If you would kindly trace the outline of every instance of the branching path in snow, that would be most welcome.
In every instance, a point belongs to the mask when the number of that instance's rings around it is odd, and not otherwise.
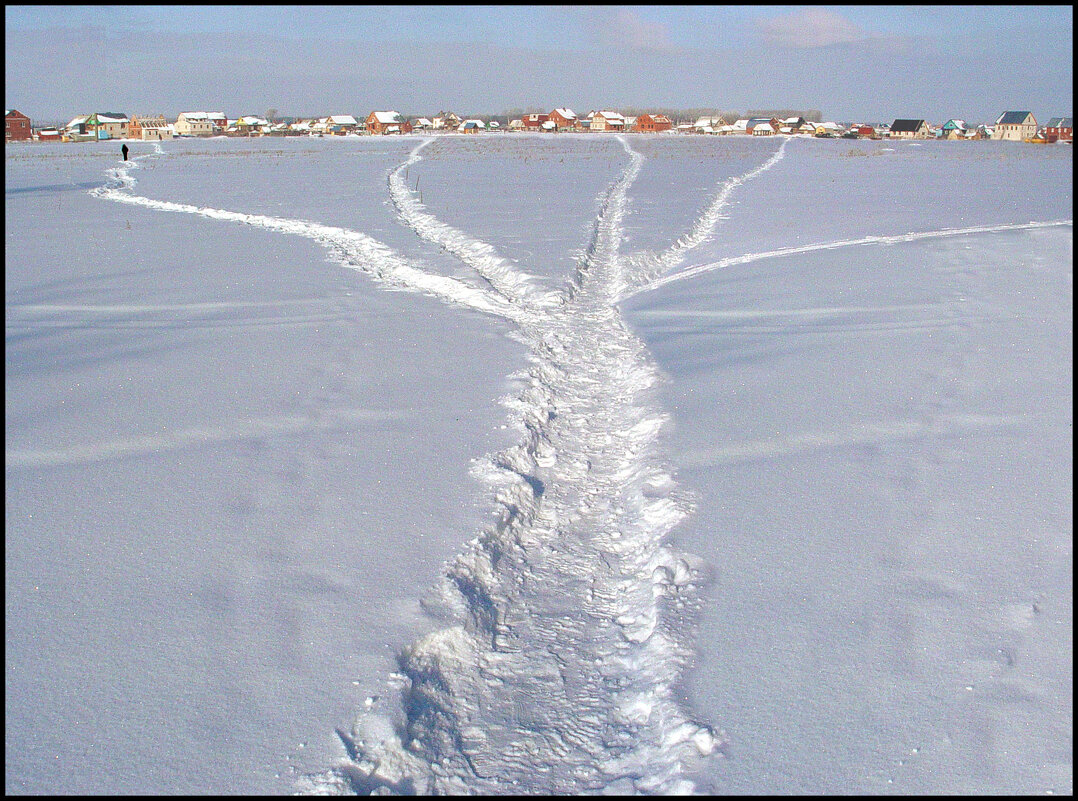
[[[314,223],[154,200],[133,194],[136,163],[115,171],[95,195],[109,200],[254,226],[318,240],[340,261],[389,286],[412,289],[513,322],[533,361],[525,391],[510,402],[525,436],[519,445],[480,461],[476,472],[496,490],[497,519],[447,571],[436,606],[450,624],[406,649],[399,660],[407,681],[402,691],[404,719],[395,730],[375,715],[360,720],[353,735],[344,737],[351,758],[305,785],[308,791],[374,791],[380,788],[426,793],[573,792],[687,792],[695,788],[684,776],[685,760],[714,752],[718,740],[709,728],[688,719],[673,690],[691,651],[688,627],[700,573],[694,561],[663,546],[667,534],[690,510],[690,500],[679,492],[657,443],[665,418],[652,391],[660,376],[644,345],[625,327],[615,303],[648,270],[672,261],[668,253],[625,261],[619,253],[627,195],[644,159],[621,138],[629,165],[603,196],[586,252],[564,293],[548,293],[488,245],[438,221],[415,198],[402,179],[402,169],[421,159],[422,144],[389,177],[389,194],[403,222],[423,238],[444,247],[484,279],[484,287],[441,276],[409,262],[364,233]],[[679,255],[711,228],[734,183],[729,183],[672,252]]]
[[[986,233],[996,233],[1019,230],[1029,230],[1041,228],[1072,225],[1073,220],[1050,220],[1016,224],[1006,224],[943,229],[931,231],[912,232],[895,235],[873,235],[857,238],[782,248],[770,251],[745,254],[691,267],[658,277],[644,285],[638,291],[649,290],[678,281],[689,279],[701,274],[737,265],[741,265],[766,259],[848,247],[871,245],[888,245],[921,240]]]
[[[439,244],[476,272],[481,285],[438,275],[361,232],[309,222],[160,201],[134,195],[136,163],[113,170],[108,183],[92,193],[108,200],[259,227],[318,240],[337,260],[387,286],[417,291],[507,320],[529,349],[531,364],[524,391],[507,402],[522,430],[519,445],[477,461],[476,473],[495,491],[496,519],[448,569],[429,608],[447,621],[444,627],[414,643],[400,655],[400,719],[392,723],[375,712],[362,716],[351,734],[341,734],[349,756],[323,774],[304,779],[304,792],[543,793],[625,792],[684,793],[696,789],[690,778],[694,761],[716,752],[721,737],[688,716],[676,697],[675,686],[691,656],[691,627],[702,570],[695,560],[664,545],[667,535],[691,510],[691,500],[679,490],[658,441],[666,418],[655,391],[661,375],[643,343],[626,327],[616,303],[629,292],[654,285],[715,227],[733,189],[782,160],[786,142],[757,169],[723,184],[685,234],[664,252],[621,254],[627,196],[644,158],[619,136],[629,164],[603,195],[584,255],[563,292],[548,292],[490,246],[437,220],[410,192],[401,171],[422,159],[423,143],[388,178],[388,193],[403,223],[423,239]]]
[[[496,518],[448,568],[428,606],[445,624],[400,654],[398,719],[370,710],[342,738],[349,755],[324,773],[303,779],[302,792],[512,793],[692,793],[694,762],[716,752],[722,737],[689,716],[674,689],[689,659],[702,565],[664,545],[668,534],[692,509],[692,500],[678,488],[659,441],[666,418],[655,391],[661,375],[643,343],[627,327],[616,304],[628,295],[732,265],[815,250],[1063,224],[1069,220],[870,237],[748,254],[670,272],[714,232],[735,189],[783,160],[789,139],[753,171],[723,182],[682,235],[663,251],[621,254],[627,196],[645,159],[619,136],[629,163],[602,196],[584,256],[562,292],[550,292],[493,247],[435,218],[409,189],[404,175],[433,140],[422,143],[388,177],[388,194],[402,222],[420,238],[439,245],[476,273],[475,283],[438,274],[361,232],[311,222],[154,200],[134,194],[138,159],[114,170],[94,196],[155,210],[190,214],[314,239],[341,264],[363,272],[383,286],[420,292],[509,321],[532,360],[522,393],[506,401],[522,431],[520,444],[476,461],[475,473],[493,489]],[[28,454],[26,459],[90,460],[158,444],[131,440],[86,453]],[[234,432],[181,431],[176,441],[238,435]],[[258,424],[289,427],[303,423],[283,419]],[[765,447],[809,447],[801,441]]]

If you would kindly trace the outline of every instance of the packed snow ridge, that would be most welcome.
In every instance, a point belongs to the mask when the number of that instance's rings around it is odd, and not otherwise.
[[[720,750],[721,735],[692,718],[679,702],[675,687],[689,661],[702,564],[665,544],[672,529],[692,511],[692,501],[677,485],[660,443],[666,415],[656,393],[662,376],[645,346],[628,328],[616,304],[627,295],[688,275],[736,263],[730,260],[669,273],[712,233],[736,188],[784,159],[786,141],[762,165],[721,185],[686,232],[663,252],[621,254],[627,198],[645,158],[618,136],[629,162],[600,198],[588,246],[563,291],[549,291],[491,246],[437,220],[408,188],[403,171],[423,159],[424,141],[388,177],[388,194],[402,222],[424,240],[438,244],[475,273],[476,281],[439,275],[361,232],[311,222],[192,206],[135,196],[137,160],[115,170],[94,194],[104,199],[264,228],[317,240],[341,263],[388,287],[416,291],[506,320],[529,351],[530,364],[520,394],[506,401],[522,434],[518,445],[476,461],[476,475],[490,486],[496,502],[494,520],[447,569],[427,608],[445,625],[404,649],[396,677],[400,713],[391,719],[372,710],[363,713],[350,734],[340,734],[348,755],[322,774],[303,778],[297,790],[308,793],[502,794],[507,793],[692,793],[695,764]],[[836,248],[863,241],[816,245]]]

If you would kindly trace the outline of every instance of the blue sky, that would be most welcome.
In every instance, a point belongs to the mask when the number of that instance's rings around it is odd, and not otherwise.
[[[921,117],[940,123],[951,117],[990,122],[1003,110],[1032,110],[1039,119],[1072,113],[1073,10],[1071,6],[389,6],[6,6],[6,104],[40,120],[57,120],[96,110],[174,114],[186,110],[220,110],[232,115],[278,110],[287,115],[364,113],[376,107],[410,113],[498,113],[502,110],[658,106],[742,111],[770,107],[820,109],[827,118],[845,121]]]

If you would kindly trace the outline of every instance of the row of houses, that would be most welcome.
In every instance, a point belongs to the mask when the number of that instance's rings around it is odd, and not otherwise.
[[[116,112],[102,112],[77,116],[64,126],[34,129],[29,117],[14,109],[7,109],[6,116],[6,141],[101,141],[114,139],[163,140],[177,137],[289,135],[330,135],[362,132],[371,134],[410,133],[413,125],[394,111],[375,111],[362,123],[350,115],[337,115],[289,123],[275,123],[254,114],[231,119],[222,112],[183,112],[171,123],[163,115],[132,115]]]
[[[508,121],[505,130],[542,133],[579,132],[669,133],[754,136],[807,135],[818,137],[971,140],[991,139],[1041,143],[1072,142],[1073,126],[1071,117],[1053,117],[1046,126],[1039,126],[1030,111],[1006,111],[998,117],[994,125],[970,125],[958,118],[934,127],[923,119],[896,119],[889,124],[813,122],[797,116],[781,119],[774,117],[745,118],[729,121],[720,116],[699,117],[695,123],[676,124],[665,114],[640,114],[632,117],[610,110],[592,111],[581,117],[568,108],[557,108],[548,113],[533,112]],[[176,137],[297,135],[320,136],[409,134],[415,131],[475,134],[503,130],[499,122],[463,118],[451,112],[440,112],[432,118],[407,119],[395,111],[372,111],[363,121],[349,114],[280,122],[253,115],[229,118],[222,112],[183,112],[171,123],[162,115],[133,115],[111,112],[77,116],[61,128],[34,129],[29,118],[10,108],[6,113],[6,141],[96,141],[112,139],[162,140]]]
[[[1054,117],[1044,126],[1040,126],[1030,111],[1006,111],[997,118],[994,125],[969,125],[962,119],[952,119],[935,128],[922,119],[910,119],[896,120],[890,130],[890,138],[963,140],[973,140],[984,139],[1038,143],[1073,142],[1073,119],[1069,117]]]

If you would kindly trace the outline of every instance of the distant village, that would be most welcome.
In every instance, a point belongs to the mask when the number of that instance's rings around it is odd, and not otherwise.
[[[1041,144],[1072,143],[1072,117],[1053,117],[1042,127],[1029,111],[1005,111],[991,124],[969,124],[958,118],[935,125],[923,119],[895,119],[889,124],[814,122],[799,116],[784,117],[768,116],[727,119],[723,116],[699,116],[694,122],[676,122],[663,113],[628,116],[616,111],[597,110],[580,117],[569,108],[556,108],[546,113],[528,113],[500,122],[494,119],[463,118],[449,111],[430,117],[407,118],[394,111],[372,111],[363,119],[347,114],[304,119],[265,117],[254,115],[231,117],[222,112],[183,112],[172,122],[163,115],[131,115],[115,112],[100,112],[77,116],[65,125],[35,126],[29,117],[15,109],[5,111],[7,142],[90,142],[116,139],[153,141],[192,137],[337,136],[397,135],[415,133],[483,135],[525,132],[546,133],[655,133],[724,136],[810,136],[818,138],[940,140],[1003,140]]]

